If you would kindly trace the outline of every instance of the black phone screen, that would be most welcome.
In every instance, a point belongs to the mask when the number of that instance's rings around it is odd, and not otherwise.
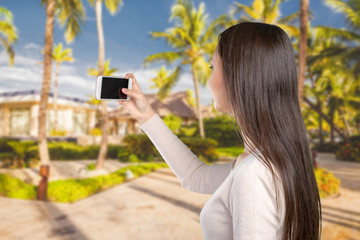
[[[128,83],[129,79],[124,78],[102,77],[101,97],[101,98],[106,99],[126,99],[127,95],[122,92],[120,88],[128,88]]]

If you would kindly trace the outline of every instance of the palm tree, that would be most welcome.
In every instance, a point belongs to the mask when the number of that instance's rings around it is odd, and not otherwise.
[[[188,0],[179,0],[172,6],[170,20],[177,20],[174,27],[168,29],[164,32],[152,32],[151,35],[152,39],[157,38],[164,38],[170,46],[174,48],[174,51],[156,53],[149,56],[144,60],[145,67],[150,63],[163,60],[168,63],[172,63],[176,60],[182,60],[178,66],[181,70],[181,66],[189,64],[191,69],[194,85],[196,97],[197,112],[199,123],[200,135],[203,139],[205,136],[202,119],[201,107],[200,104],[199,83],[205,86],[210,75],[209,64],[210,66],[209,58],[213,53],[217,44],[216,36],[219,31],[226,26],[228,19],[226,15],[222,15],[216,19],[207,27],[207,15],[204,14],[205,8],[205,4],[201,2],[197,11],[193,4],[193,3]]]
[[[299,62],[298,79],[299,99],[300,107],[302,106],[303,94],[303,88],[305,76],[306,64],[306,60],[307,40],[308,20],[308,16],[309,0],[300,0],[300,35],[299,56]]]
[[[15,26],[13,24],[13,17],[11,12],[5,8],[4,7],[0,7],[0,44],[5,50],[6,51],[9,58],[9,66],[13,66],[15,57],[14,50],[12,45],[17,41],[18,37],[17,30]]]
[[[344,140],[348,140],[346,136],[339,129],[335,124],[334,119],[337,110],[342,117],[346,128],[349,130],[347,119],[345,117],[347,109],[352,109],[355,111],[360,102],[360,99],[355,92],[360,90],[360,83],[353,73],[351,67],[341,60],[341,56],[334,56],[330,57],[323,54],[327,49],[344,48],[344,43],[338,43],[333,39],[326,39],[316,36],[316,32],[311,28],[308,41],[309,45],[309,56],[307,57],[308,77],[311,81],[312,87],[305,85],[304,101],[314,110],[318,112],[320,118],[319,122],[320,134],[321,132],[321,119],[324,119],[328,123],[331,128],[331,139],[333,139],[333,131],[336,131]],[[309,99],[310,96],[316,99],[317,103],[312,103]],[[319,142],[322,142],[321,137]],[[329,112],[326,114],[323,112]],[[324,107],[327,109],[322,109]]]
[[[88,0],[91,6],[95,7],[96,20],[97,24],[98,35],[99,43],[99,52],[98,67],[99,75],[104,75],[104,67],[105,51],[104,38],[102,22],[102,4],[103,0],[94,0]],[[108,137],[107,131],[108,127],[107,105],[107,101],[102,101],[101,105],[102,107],[102,136],[100,149],[97,161],[95,167],[97,169],[103,168],[104,163],[107,151]],[[117,9],[122,5],[123,1],[121,0],[105,0],[105,4],[111,15],[114,15]]]
[[[111,76],[119,69],[115,68],[111,68],[109,67],[110,63],[110,59],[109,59],[105,62],[103,70],[103,74],[101,74],[107,76]],[[92,68],[88,68],[88,75],[91,76],[97,76],[101,75],[99,69]],[[97,62],[97,66],[99,66],[98,64]],[[100,101],[99,99],[98,101]]]
[[[60,63],[67,61],[72,62],[73,62],[72,53],[72,49],[68,48],[64,49],[62,47],[62,43],[59,43],[54,49],[52,54],[52,58],[56,63],[56,70],[54,86],[54,101],[55,121],[54,128],[57,129],[58,129],[58,123],[57,106],[57,102],[58,84],[58,80]]]
[[[332,8],[337,12],[344,13],[349,29],[343,29],[345,28],[338,29],[333,27],[323,26],[316,26],[317,36],[326,39],[330,38],[350,43],[349,45],[344,46],[340,47],[336,46],[333,48],[327,49],[321,56],[326,57],[340,56],[342,60],[347,63],[352,65],[353,72],[356,76],[360,76],[360,13],[360,6],[359,1],[349,0],[345,1],[337,0],[325,0],[325,4]]]
[[[46,129],[46,116],[51,80],[53,34],[54,19],[56,15],[61,24],[65,25],[65,38],[67,42],[71,42],[76,35],[80,32],[79,24],[84,22],[83,21],[85,14],[81,1],[75,0],[62,1],[60,0],[42,0],[41,5],[46,5],[46,21],[45,36],[43,80],[39,105],[38,138],[40,160],[42,165],[50,165],[49,155],[47,146]]]
[[[162,100],[168,96],[169,92],[174,85],[178,81],[181,69],[182,68],[178,67],[174,70],[174,72],[169,75],[169,71],[167,70],[166,70],[165,66],[162,66],[157,73],[157,76],[149,80],[153,82],[156,85],[150,86],[150,89],[157,88],[159,89],[157,93],[158,96],[160,100]]]

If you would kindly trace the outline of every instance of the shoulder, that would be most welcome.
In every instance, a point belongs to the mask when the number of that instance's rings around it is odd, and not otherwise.
[[[270,200],[273,202],[276,196],[275,192],[275,186],[273,177],[271,172],[265,164],[254,155],[253,155],[237,168],[234,172],[230,191],[233,198],[241,196],[241,199],[251,201],[255,199],[258,201],[263,202]],[[276,180],[278,175],[274,167],[273,168],[274,172],[276,175]],[[282,188],[282,186],[278,184],[278,187]]]

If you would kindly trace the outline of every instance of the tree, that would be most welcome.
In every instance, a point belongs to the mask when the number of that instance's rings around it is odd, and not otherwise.
[[[229,18],[225,15],[222,15],[216,19],[207,27],[207,15],[204,14],[205,10],[205,4],[201,2],[197,11],[192,2],[188,0],[178,0],[172,7],[171,12],[170,21],[175,20],[174,27],[168,29],[164,32],[152,32],[151,35],[152,39],[157,38],[164,38],[169,45],[174,49],[174,51],[155,53],[145,58],[144,63],[146,67],[151,63],[159,61],[164,61],[170,64],[176,60],[181,60],[181,62],[178,66],[180,70],[182,69],[182,65],[190,65],[191,72],[194,84],[196,98],[197,112],[201,137],[204,138],[205,136],[203,125],[200,102],[199,83],[205,86],[210,75],[209,62],[210,57],[213,53],[217,44],[217,34],[223,27],[224,29]]]
[[[13,67],[15,55],[13,47],[13,44],[17,41],[18,37],[17,30],[15,26],[13,24],[13,16],[11,12],[5,8],[1,7],[0,8],[0,44],[5,50],[9,58],[9,65]]]
[[[53,34],[54,19],[56,15],[62,25],[65,25],[65,38],[67,42],[71,42],[80,31],[79,24],[82,23],[85,17],[85,13],[81,1],[75,0],[42,0],[41,4],[46,6],[46,21],[45,36],[43,80],[39,105],[38,138],[40,160],[42,165],[50,165],[46,134],[46,116],[51,80]]]
[[[56,70],[54,86],[54,102],[55,122],[54,127],[57,131],[58,127],[58,123],[57,106],[58,80],[60,63],[67,61],[72,62],[73,62],[72,53],[72,49],[68,48],[64,49],[62,47],[62,43],[59,43],[54,49],[52,55],[53,60],[56,62]]]
[[[299,58],[298,81],[299,99],[300,107],[302,106],[303,94],[303,88],[305,76],[306,64],[306,60],[307,40],[308,18],[308,10],[309,0],[300,0],[300,37],[299,54]]]
[[[304,85],[304,101],[315,111],[319,114],[319,123],[320,141],[322,144],[322,119],[326,121],[329,124],[331,133],[331,139],[333,139],[333,131],[336,131],[344,140],[348,140],[346,136],[340,130],[335,123],[339,124],[339,121],[335,121],[336,117],[336,111],[343,118],[344,124],[350,136],[349,124],[345,116],[348,109],[353,109],[355,111],[360,102],[358,91],[360,90],[360,83],[353,73],[350,65],[343,61],[341,55],[327,56],[327,49],[344,48],[344,43],[337,43],[334,38],[324,39],[316,35],[316,31],[314,29],[310,29],[308,41],[308,48],[309,56],[307,57],[308,77],[311,81],[311,86]],[[309,98],[315,98],[316,102],[314,103],[309,100]],[[354,115],[354,126],[356,121]]]
[[[104,69],[105,49],[104,36],[103,32],[102,19],[102,0],[89,0],[90,5],[94,7],[95,9],[96,18],[98,34],[99,44],[99,50],[98,67],[99,75],[104,75]],[[97,161],[94,169],[99,169],[103,168],[107,151],[108,137],[108,123],[107,102],[103,100],[101,104],[102,108],[102,135],[100,149]],[[109,11],[111,15],[114,15],[117,9],[122,5],[123,1],[121,0],[105,0],[105,6]]]

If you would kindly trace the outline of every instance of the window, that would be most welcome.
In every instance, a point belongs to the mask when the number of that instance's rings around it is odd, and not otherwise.
[[[10,135],[13,136],[23,136],[30,135],[30,108],[11,108],[10,111]]]
[[[0,107],[0,136],[1,136],[5,135],[3,134],[3,130],[4,126],[3,127],[4,121],[4,108],[2,107]]]
[[[55,111],[52,109],[48,109],[47,112],[47,129],[48,133],[53,129],[55,128]],[[65,128],[65,111],[61,110],[57,110],[57,114],[58,128],[55,130],[64,130]]]
[[[86,111],[78,111],[74,110],[73,115],[73,130],[75,135],[86,135],[88,132],[88,115]]]

